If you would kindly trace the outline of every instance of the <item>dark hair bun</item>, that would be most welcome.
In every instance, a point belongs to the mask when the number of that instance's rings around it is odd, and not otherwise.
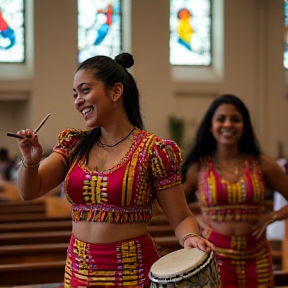
[[[119,65],[123,66],[125,68],[129,68],[133,66],[134,64],[134,60],[132,55],[128,53],[123,53],[119,54],[119,55],[115,57],[115,59]]]

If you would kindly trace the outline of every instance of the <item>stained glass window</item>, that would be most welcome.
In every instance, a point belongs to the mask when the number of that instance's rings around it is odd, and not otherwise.
[[[284,36],[285,46],[284,53],[284,57],[283,62],[284,60],[284,65],[285,69],[288,69],[288,0],[285,0],[284,3]]]
[[[190,65],[209,66],[211,62],[211,0],[170,0],[170,63],[173,65]]]
[[[78,0],[78,62],[82,62],[87,58],[98,55],[104,55],[114,57],[121,52],[122,25],[121,12],[121,0]]]
[[[24,23],[25,25],[24,16],[24,0],[0,0],[0,62],[4,62],[19,63],[24,62],[25,58],[25,34]]]

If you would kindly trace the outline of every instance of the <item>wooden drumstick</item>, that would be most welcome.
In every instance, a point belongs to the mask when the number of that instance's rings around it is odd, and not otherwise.
[[[37,133],[47,120],[49,118],[51,114],[52,113],[48,113],[46,116],[34,130],[33,133],[35,136]]]
[[[45,117],[35,129],[34,128],[33,134],[36,135],[37,133],[47,120],[50,117],[51,113],[48,113]],[[21,136],[19,135],[11,132],[7,132],[6,136],[7,134],[7,136],[16,138],[20,139],[24,139],[27,137]]]
[[[15,134],[11,132],[7,132],[7,134],[6,135],[10,137],[12,137],[20,139],[23,139],[26,138],[17,134]]]

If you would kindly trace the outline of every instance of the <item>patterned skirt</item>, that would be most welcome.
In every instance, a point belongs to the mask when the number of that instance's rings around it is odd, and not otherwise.
[[[220,234],[212,230],[207,238],[207,239],[215,245],[215,255],[220,271],[222,288],[238,288],[258,287],[258,285],[263,284],[273,287],[274,277],[273,279],[272,260],[267,241],[265,238],[256,240],[254,236],[231,236]]]
[[[140,237],[122,242],[118,242],[105,244],[94,244],[81,241],[77,239],[72,235],[68,249],[65,270],[64,288],[76,287],[78,288],[85,287],[150,287],[150,282],[148,274],[153,263],[160,257],[155,244],[149,235],[147,234]]]

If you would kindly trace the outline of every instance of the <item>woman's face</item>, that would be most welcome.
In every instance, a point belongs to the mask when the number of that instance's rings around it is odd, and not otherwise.
[[[216,140],[218,144],[227,145],[238,145],[238,142],[242,135],[244,130],[243,116],[242,115],[237,108],[237,107],[231,104],[222,104],[216,109],[214,114],[212,118],[211,128],[211,132]]]
[[[101,126],[111,117],[112,101],[111,91],[106,89],[104,83],[94,78],[93,74],[85,70],[79,70],[75,75],[73,85],[74,104],[76,108],[80,113],[86,122],[87,127],[97,127]]]

